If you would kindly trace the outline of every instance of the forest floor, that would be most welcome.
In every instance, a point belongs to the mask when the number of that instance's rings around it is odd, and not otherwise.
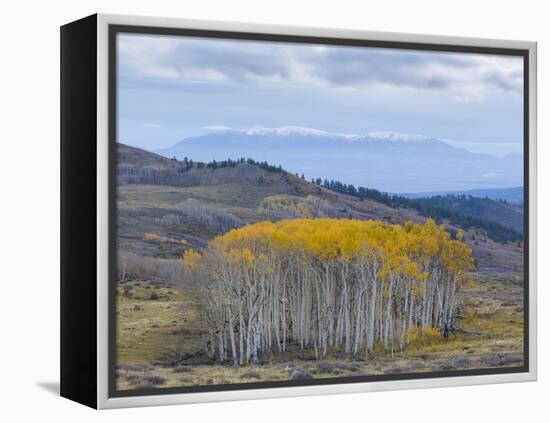
[[[230,364],[211,363],[201,352],[201,325],[191,295],[180,287],[146,280],[133,280],[120,282],[117,291],[117,386],[119,390],[245,383],[288,380],[290,372],[299,367],[314,378],[329,378],[353,376],[399,374],[507,367],[519,367],[523,365],[523,285],[521,277],[508,273],[485,273],[475,272],[476,285],[466,292],[466,304],[457,326],[474,334],[451,334],[447,341],[441,336],[419,339],[411,343],[404,352],[385,352],[379,347],[367,361],[364,355],[353,360],[336,351],[330,351],[326,359],[316,361],[312,351],[291,350],[268,357],[260,364],[234,367]]]

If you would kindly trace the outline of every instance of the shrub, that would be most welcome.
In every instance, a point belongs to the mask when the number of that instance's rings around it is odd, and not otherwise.
[[[261,377],[259,373],[255,371],[247,371],[240,376],[241,379],[260,379]]]
[[[144,236],[144,240],[147,241],[151,241],[159,243],[166,243],[186,245],[187,241],[184,239],[177,239],[165,236],[160,235],[155,233],[145,233]]]
[[[302,197],[280,194],[282,195],[275,195],[264,198],[258,207],[259,211],[271,218],[276,219],[301,218],[338,217],[350,217],[350,212],[353,216],[354,213],[344,209],[335,207],[325,200],[310,195],[306,197]]]
[[[497,355],[486,355],[481,357],[480,358],[480,362],[484,364],[485,365],[492,367],[497,367],[501,365],[502,361],[501,356]]]
[[[524,358],[523,355],[519,354],[508,354],[501,357],[501,363],[504,365],[509,365],[513,363],[514,363],[519,366],[519,363],[523,362]]]
[[[174,367],[173,371],[176,373],[181,373],[190,372],[192,371],[192,367],[187,365],[179,365],[175,367]]]
[[[164,384],[167,381],[164,377],[157,375],[132,374],[125,377],[128,382],[139,387],[143,388],[145,387]]]
[[[314,378],[307,372],[303,369],[299,368],[298,368],[291,370],[289,373],[288,379],[292,381],[293,380],[310,380]]]
[[[506,366],[516,363],[518,364],[523,361],[523,356],[519,354],[510,354],[506,355],[485,355],[480,358],[481,363],[491,367],[495,367]]]
[[[462,368],[467,367],[469,366],[471,362],[469,358],[465,357],[454,357],[450,359],[449,358],[449,363],[455,367],[459,367]]]
[[[136,254],[121,252],[118,256],[118,280],[125,280],[134,277],[152,280],[158,279],[165,282],[180,283],[183,279],[183,267],[179,259],[159,259],[151,257],[141,256]],[[140,286],[136,282],[134,286]]]
[[[171,215],[171,223],[181,224],[185,221],[193,221],[206,226],[208,228],[218,232],[226,232],[231,229],[240,227],[244,224],[240,218],[229,213],[196,200],[192,199],[188,199],[179,203],[176,207],[177,211],[181,214],[177,215]]]
[[[337,362],[323,362],[318,364],[316,369],[315,372],[318,373],[323,374],[338,373],[342,372],[340,370],[349,368],[348,367],[348,366],[343,363]]]
[[[138,371],[142,372],[144,371],[151,370],[154,368],[150,365],[145,363],[141,364],[140,364],[119,363],[118,365],[117,363],[117,369],[127,371]]]
[[[469,366],[471,362],[469,358],[465,357],[452,357],[447,360],[447,361],[440,364],[439,366],[441,370],[457,370],[457,369],[469,367]]]
[[[439,339],[441,335],[439,328],[427,328],[423,329],[415,326],[407,331],[407,339],[409,343],[418,344],[430,344],[435,339]]]

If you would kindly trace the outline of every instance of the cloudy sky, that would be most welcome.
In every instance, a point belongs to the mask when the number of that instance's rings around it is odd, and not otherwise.
[[[187,137],[203,134],[221,127],[240,129],[254,127],[304,126],[342,134],[361,134],[372,131],[392,131],[436,137],[473,151],[501,156],[522,151],[523,63],[521,58],[472,54],[440,53],[390,49],[346,47],[131,34],[118,34],[118,141],[153,150],[170,146]]]

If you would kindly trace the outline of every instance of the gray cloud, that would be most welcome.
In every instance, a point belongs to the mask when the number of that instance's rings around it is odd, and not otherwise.
[[[521,58],[471,54],[441,53],[384,49],[323,46],[247,41],[224,40],[124,34],[119,36],[120,71],[123,76],[143,78],[179,79],[186,82],[239,84],[246,83],[296,84],[331,89],[405,89],[449,92],[457,101],[480,101],[491,91],[521,92],[523,85],[523,66]]]

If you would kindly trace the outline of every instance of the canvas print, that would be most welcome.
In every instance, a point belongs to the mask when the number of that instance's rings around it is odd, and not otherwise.
[[[356,381],[514,371],[525,366],[524,211],[524,60],[522,56],[396,48],[119,32],[116,36],[116,280],[114,284],[114,384],[119,392],[150,392],[170,388],[192,389]]]

